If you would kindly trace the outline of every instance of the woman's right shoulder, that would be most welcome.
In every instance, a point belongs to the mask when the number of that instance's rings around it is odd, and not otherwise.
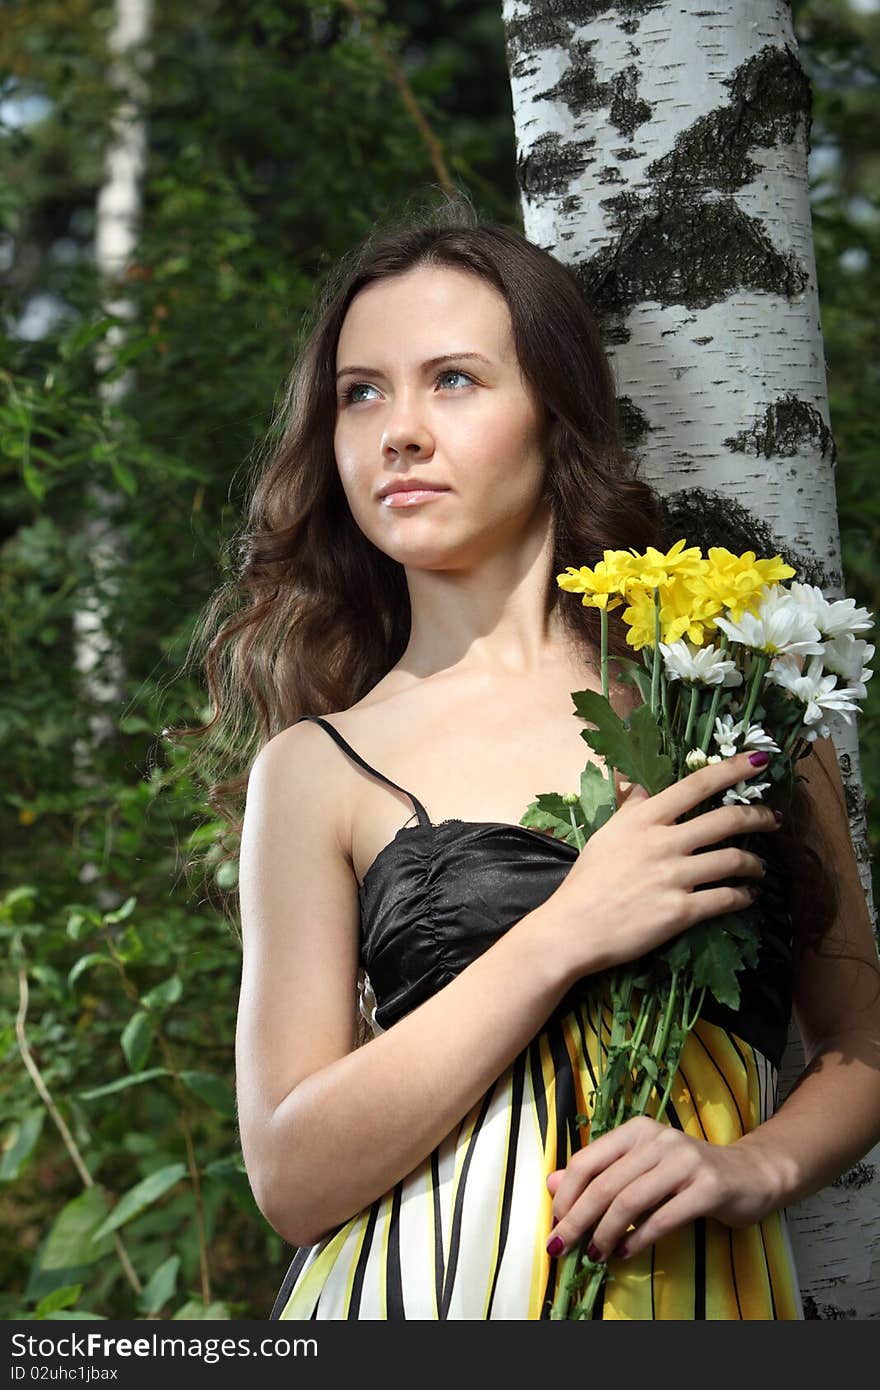
[[[251,765],[247,788],[247,803],[257,802],[290,824],[307,823],[312,831],[318,830],[349,856],[350,841],[347,808],[350,798],[344,759],[340,760],[330,735],[312,719],[302,719],[276,734],[260,748]]]

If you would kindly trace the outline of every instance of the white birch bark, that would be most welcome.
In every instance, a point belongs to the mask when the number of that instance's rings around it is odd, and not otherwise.
[[[106,312],[124,320],[134,317],[134,303],[120,291],[137,242],[141,211],[141,185],[146,153],[146,128],[140,112],[146,87],[133,57],[135,48],[146,59],[142,46],[151,32],[152,0],[115,0],[113,28],[107,39],[113,56],[107,80],[119,94],[105,156],[105,178],[97,196],[95,253],[98,272],[107,292],[102,304]],[[124,495],[98,475],[86,486],[86,531],[92,555],[93,577],[91,585],[82,591],[74,619],[74,658],[84,702],[90,708],[89,735],[74,741],[74,764],[80,785],[93,783],[92,753],[95,746],[116,732],[124,687],[125,666],[122,651],[106,627],[110,602],[115,595],[124,559],[124,537],[115,520]],[[126,334],[121,323],[113,324],[95,358],[99,374],[109,371]],[[102,410],[118,403],[132,386],[129,368],[112,381],[101,381],[97,390]],[[97,866],[83,865],[82,878],[97,877]]]
[[[525,235],[577,270],[602,319],[629,439],[645,476],[667,499],[682,536],[710,545],[713,517],[744,515],[766,540],[765,555],[782,549],[801,576],[837,597],[844,596],[834,477],[835,447],[831,436],[807,179],[811,90],[798,58],[789,5],[783,0],[628,0],[503,0]],[[787,1211],[807,1317],[880,1318],[880,1147],[824,1191]],[[856,731],[840,721],[831,724],[846,791],[853,842],[869,907],[872,900]],[[780,1101],[787,1095],[805,1059],[794,1025],[780,1074]]]

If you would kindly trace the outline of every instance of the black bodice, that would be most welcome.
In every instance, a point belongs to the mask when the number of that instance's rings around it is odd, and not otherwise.
[[[522,917],[537,907],[555,891],[578,856],[576,848],[539,830],[502,822],[473,822],[451,819],[433,825],[418,799],[364,762],[329,722],[318,716],[302,716],[317,721],[362,768],[411,797],[418,823],[404,826],[373,860],[360,886],[361,958],[377,1002],[375,1020],[385,1029],[444,987]],[[787,885],[767,846],[768,869],[757,906],[761,929],[761,946],[756,966],[740,972],[741,1007],[733,1012],[706,994],[700,1017],[728,1030],[765,1054],[777,1068],[785,1048],[791,1012],[792,946]],[[555,1012],[570,1008],[590,984],[588,977],[572,986]]]

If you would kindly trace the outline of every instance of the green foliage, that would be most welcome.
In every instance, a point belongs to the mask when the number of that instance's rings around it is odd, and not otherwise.
[[[1,807],[6,894],[0,905],[0,942],[15,966],[0,981],[0,1177],[4,1227],[16,1230],[0,1261],[0,1316],[266,1318],[290,1255],[256,1208],[242,1162],[235,1120],[233,1045],[241,961],[233,914],[237,866],[217,846],[220,824],[201,787],[181,772],[183,753],[158,737],[164,725],[198,725],[206,716],[204,688],[183,667],[195,621],[221,577],[221,557],[240,522],[247,467],[264,437],[306,319],[330,266],[381,219],[437,192],[440,176],[381,56],[344,4],[155,5],[144,76],[146,151],[137,255],[112,295],[94,273],[96,206],[116,96],[107,80],[110,6],[15,0],[0,29],[4,97],[43,98],[43,119],[0,129],[0,249],[12,253],[0,330],[0,596],[7,675],[0,704],[0,753],[6,774]],[[380,0],[365,7],[386,50],[406,76],[456,183],[470,192],[484,216],[518,224],[509,86],[498,6],[396,6],[392,24]],[[119,692],[102,708],[75,666],[85,596],[102,604],[108,641],[91,674]],[[15,1032],[22,977],[27,985],[26,1045],[69,1135],[64,1139],[23,1063]],[[14,330],[41,301],[58,311],[28,336]],[[195,875],[186,856],[204,856],[204,874]],[[73,1151],[94,1180],[84,1189]]]
[[[582,731],[581,737],[629,782],[643,786],[652,796],[670,785],[674,779],[674,769],[670,757],[662,752],[662,731],[649,705],[643,704],[624,720],[617,715],[606,698],[592,689],[572,693],[578,716],[594,724],[595,729]]]

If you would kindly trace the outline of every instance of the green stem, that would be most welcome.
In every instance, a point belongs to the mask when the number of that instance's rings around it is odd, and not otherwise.
[[[637,1066],[637,1054],[649,1025],[653,1023],[656,1006],[656,996],[653,992],[649,995],[643,996],[639,1007],[638,1022],[631,1039],[629,1051],[630,1056],[627,1072],[630,1076],[633,1068]],[[620,1126],[626,1119],[626,1106],[629,1098],[626,1085],[622,1091],[615,1119],[615,1127]]]
[[[571,822],[575,835],[578,852],[582,851],[585,844],[585,840],[576,819],[573,806],[569,806],[569,813]]]
[[[747,735],[752,713],[758,699],[764,676],[770,664],[771,654],[764,652],[755,652],[755,666],[748,698],[742,717],[744,736]]]
[[[690,751],[690,745],[698,701],[699,695],[699,686],[695,683],[691,688],[685,733],[683,742],[686,753]]]
[[[596,1298],[606,1276],[608,1266],[602,1262],[598,1267],[594,1267],[584,1294],[576,1306],[572,1318],[583,1319],[592,1318],[593,1309]]]
[[[684,1041],[693,1029],[698,1020],[706,990],[705,985],[701,990],[699,1002],[692,1018],[688,1020],[688,1009],[693,991],[693,985],[686,990],[681,1012],[682,1018],[681,1025]],[[678,1062],[675,1067],[669,1069],[666,1086],[654,1118],[658,1121],[662,1119],[669,1097],[674,1079],[678,1072]]]
[[[600,611],[600,656],[602,691],[604,698],[609,700],[608,653],[608,623],[607,610],[603,607]],[[607,763],[606,774],[612,794],[614,807],[618,808],[619,803],[613,765]]]
[[[660,622],[659,611],[660,607],[659,594],[659,587],[654,588],[654,643],[652,655],[651,686],[651,705],[652,713],[656,718],[659,701],[659,682],[662,654],[659,650],[660,632]]]
[[[678,976],[678,971],[673,971],[668,999],[662,1017],[659,1021],[651,1047],[652,1057],[662,1059],[669,1030],[675,1000]],[[644,1114],[646,1108],[655,1083],[650,1076],[646,1076],[636,1100],[634,1114],[639,1115]]]
[[[723,687],[719,685],[714,689],[709,709],[709,714],[705,731],[699,747],[707,754],[711,740],[718,707]],[[719,644],[719,653],[723,654],[727,652],[729,639],[726,633],[722,633]]]

